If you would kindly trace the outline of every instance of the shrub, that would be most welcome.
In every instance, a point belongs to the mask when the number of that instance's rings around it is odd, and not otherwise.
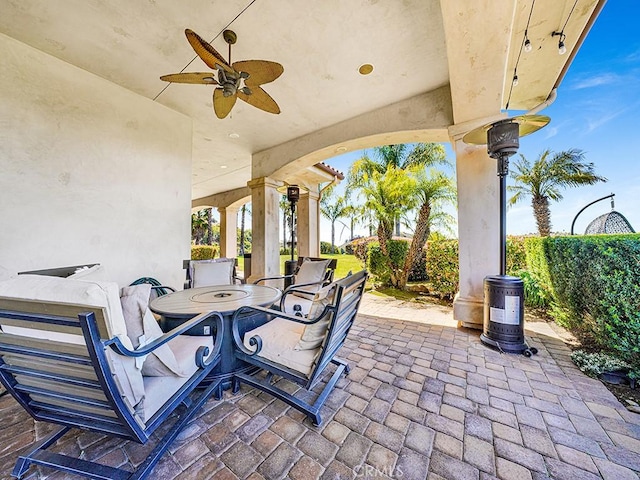
[[[191,260],[202,260],[213,259],[218,253],[218,245],[191,245]]]
[[[377,242],[377,237],[365,237],[354,240],[350,243],[349,247],[355,256],[365,265],[367,261],[368,251],[368,247],[370,243]]]
[[[339,249],[336,245],[335,250],[336,251],[333,251],[332,246],[330,242],[322,241],[320,243],[320,250],[321,254],[327,254],[338,253]]]
[[[631,367],[627,363],[619,359],[608,354],[599,352],[593,353],[586,352],[582,350],[577,350],[571,353],[572,360],[581,371],[590,376],[596,377],[602,373],[628,369]]]
[[[507,249],[506,264],[506,271],[508,275],[517,275],[515,273],[527,269],[525,237],[523,236],[511,236],[507,238],[506,245]]]
[[[400,240],[388,240],[387,245],[389,252],[389,259],[383,255],[378,241],[369,243],[367,258],[367,266],[370,273],[376,277],[376,281],[384,285],[389,285],[391,272],[388,265],[388,260],[390,260],[393,269],[398,270],[402,268],[409,246],[408,242]]]
[[[370,273],[376,277],[377,281],[384,285],[388,285],[390,281],[390,272],[388,268],[387,262],[380,249],[379,242],[368,242],[367,265]],[[403,268],[409,248],[410,241],[397,239],[388,241],[388,246],[392,263],[394,269],[399,270]],[[426,267],[426,251],[423,249],[421,257],[416,265],[412,268],[408,278],[408,282],[419,282],[426,281],[428,278]]]
[[[442,298],[452,299],[458,290],[459,278],[458,240],[445,240],[441,241],[428,242],[426,253],[426,268],[433,294],[437,295]]]
[[[617,354],[635,370],[640,369],[640,234],[624,235],[606,235],[559,237],[546,238],[534,243],[537,248],[534,258],[537,262],[532,272],[543,288],[551,294],[553,305],[552,314],[558,322],[579,333],[590,335],[602,348]]]

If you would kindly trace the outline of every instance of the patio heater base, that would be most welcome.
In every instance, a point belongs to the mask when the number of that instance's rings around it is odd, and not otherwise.
[[[483,344],[497,349],[502,352],[522,354],[528,357],[537,353],[537,348],[527,346],[524,337],[524,283],[520,278],[506,275],[486,276],[484,282],[484,317],[483,332],[480,337]]]

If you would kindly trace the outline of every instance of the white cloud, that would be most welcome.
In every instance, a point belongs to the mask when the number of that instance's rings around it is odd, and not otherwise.
[[[573,90],[576,90],[597,87],[605,85],[609,85],[614,84],[621,81],[621,77],[616,74],[607,72],[601,74],[578,80],[569,87]]]

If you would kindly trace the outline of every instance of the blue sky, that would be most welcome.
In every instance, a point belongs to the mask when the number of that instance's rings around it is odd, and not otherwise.
[[[609,182],[564,190],[564,200],[551,205],[552,230],[556,232],[569,232],[572,220],[579,210],[588,203],[611,193],[615,193],[615,209],[626,217],[636,231],[640,230],[640,37],[637,33],[637,22],[640,17],[640,2],[636,0],[609,0],[588,35],[559,88],[556,101],[540,113],[551,117],[551,123],[540,131],[521,139],[519,153],[533,161],[546,148],[555,152],[575,148],[583,150],[587,161],[594,163],[596,172],[607,178]],[[507,234],[524,234],[537,232],[530,203],[526,200],[509,209],[507,215]],[[592,219],[611,210],[610,201],[606,200],[587,208],[576,221],[575,232],[581,234]],[[351,152],[324,162],[346,173],[351,163],[361,156],[363,152]],[[321,225],[321,240],[330,240],[330,226],[324,218]],[[336,243],[340,243],[348,238],[348,231],[337,225]],[[452,150],[447,146],[450,159],[454,161]]]

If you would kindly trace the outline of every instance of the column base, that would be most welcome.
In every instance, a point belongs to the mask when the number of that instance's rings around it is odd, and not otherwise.
[[[482,298],[464,297],[463,299],[458,292],[454,298],[453,307],[453,318],[458,321],[458,326],[475,329],[483,330],[484,314],[484,301]]]

